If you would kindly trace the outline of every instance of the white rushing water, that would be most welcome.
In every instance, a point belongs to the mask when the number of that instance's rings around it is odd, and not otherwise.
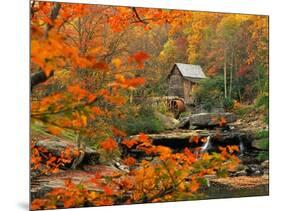
[[[208,152],[209,148],[210,150],[212,145],[211,144],[211,139],[209,135],[207,138],[207,140],[203,145],[201,148],[201,152]]]

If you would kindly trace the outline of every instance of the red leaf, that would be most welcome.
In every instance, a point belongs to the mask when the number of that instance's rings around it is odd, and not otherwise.
[[[108,195],[112,195],[113,193],[112,189],[110,187],[106,186],[102,189],[104,189],[104,192]]]
[[[132,157],[128,157],[123,160],[123,161],[125,165],[132,166],[136,163],[136,159]]]
[[[116,149],[117,149],[118,145],[117,146],[116,140],[115,142],[112,138],[108,138],[110,139],[105,140],[100,143],[100,145],[104,150],[108,151],[112,151]]]
[[[142,51],[138,52],[132,55],[129,59],[130,63],[131,61],[135,61],[137,64],[139,68],[143,68],[144,66],[144,64],[145,60],[149,59],[149,55],[145,52]]]

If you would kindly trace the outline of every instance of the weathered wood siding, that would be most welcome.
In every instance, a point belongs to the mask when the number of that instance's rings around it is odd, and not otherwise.
[[[194,100],[192,94],[192,87],[194,84],[194,83],[186,79],[185,78],[183,82],[184,94],[184,99],[186,104],[193,104],[194,102]]]
[[[177,67],[176,67],[172,70],[171,75],[169,78],[169,85],[168,94],[169,96],[173,96],[184,97],[184,91],[183,78]]]

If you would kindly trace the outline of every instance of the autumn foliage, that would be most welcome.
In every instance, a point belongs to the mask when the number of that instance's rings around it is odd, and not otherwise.
[[[199,189],[203,185],[207,182],[203,175],[221,174],[219,172],[234,171],[240,160],[233,154],[239,150],[236,146],[230,146],[220,149],[222,153],[214,154],[210,155],[206,153],[200,155],[200,158],[194,154],[186,147],[182,153],[173,153],[169,148],[161,146],[154,146],[149,138],[144,134],[140,134],[137,139],[122,142],[128,147],[132,147],[132,142],[139,149],[143,150],[147,155],[157,155],[152,163],[143,159],[139,164],[137,168],[132,169],[128,174],[107,176],[102,176],[98,173],[91,179],[78,184],[73,183],[70,179],[65,180],[65,188],[57,188],[46,194],[45,199],[35,199],[32,203],[32,209],[47,208],[55,208],[58,204],[63,203],[64,208],[85,206],[87,204],[93,206],[119,204],[138,203],[176,200],[179,198],[191,198]],[[102,146],[107,150],[112,150],[114,147],[112,140],[105,140]],[[122,161],[130,167],[135,164],[136,160],[132,157],[127,157]],[[86,188],[89,183],[94,185],[101,191],[91,191]]]
[[[74,158],[78,156],[80,154],[79,153],[78,149],[71,150],[70,148],[66,148],[62,151],[61,152],[59,156],[54,155],[51,153],[45,148],[40,146],[40,147],[35,146],[34,142],[31,145],[31,169],[32,171],[36,171],[41,175],[47,175],[51,173],[55,173],[59,172],[62,167],[64,167],[72,162]]]
[[[235,15],[196,13],[186,11],[76,4],[31,1],[31,119],[32,125],[44,125],[44,136],[53,137],[66,137],[78,145],[73,149],[66,148],[58,155],[53,154],[43,147],[38,147],[32,129],[30,150],[31,154],[31,171],[36,172],[36,176],[55,175],[66,169],[76,160],[82,159],[85,146],[91,147],[102,154],[106,163],[117,161],[129,168],[121,174],[103,175],[99,172],[95,172],[90,180],[78,182],[66,177],[63,187],[53,189],[42,198],[35,198],[32,202],[31,210],[46,209],[140,203],[189,199],[196,197],[201,187],[207,184],[206,175],[225,176],[236,168],[239,161],[236,155],[240,149],[234,146],[220,147],[220,152],[209,154],[186,148],[176,152],[167,147],[153,145],[151,139],[141,131],[137,131],[135,138],[130,138],[125,127],[127,117],[137,120],[142,105],[150,103],[145,102],[145,98],[166,94],[165,84],[169,68],[174,62],[195,63],[203,63],[209,75],[221,74],[223,61],[227,58],[231,67],[233,77],[240,86],[239,90],[232,91],[230,84],[228,95],[246,90],[246,85],[241,82],[242,77],[253,74],[253,67],[261,60],[266,59],[266,46],[264,41],[267,35],[265,19],[252,16],[239,17]],[[233,39],[226,31],[234,25],[239,25],[250,30],[245,44],[242,39],[243,30],[239,31],[237,39]],[[123,149],[139,151],[153,160],[142,159],[123,153]],[[205,137],[194,136],[186,142],[203,143],[207,141]],[[237,46],[237,51],[232,52],[230,47],[224,55],[225,46],[233,46]],[[227,123],[225,119],[219,119],[219,124],[224,127]],[[260,66],[265,69],[268,65],[266,60]],[[260,71],[260,76],[266,75],[266,71]],[[152,116],[144,114],[148,120]]]

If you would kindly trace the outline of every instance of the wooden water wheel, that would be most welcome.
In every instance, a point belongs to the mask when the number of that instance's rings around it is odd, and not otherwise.
[[[178,118],[181,112],[184,112],[185,110],[184,100],[182,99],[173,99],[175,100],[171,100],[169,104],[170,111],[171,110],[174,114],[175,118]]]

